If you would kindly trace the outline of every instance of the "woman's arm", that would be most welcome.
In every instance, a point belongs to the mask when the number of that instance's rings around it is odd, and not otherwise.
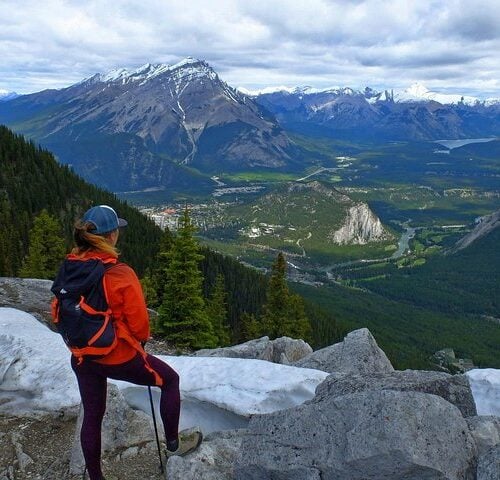
[[[124,323],[127,327],[130,333],[140,342],[144,342],[148,340],[150,336],[149,318],[141,285],[137,276],[132,268],[125,264],[121,263],[108,270],[105,274],[106,287],[108,290],[108,297],[109,305],[112,310],[115,321]]]

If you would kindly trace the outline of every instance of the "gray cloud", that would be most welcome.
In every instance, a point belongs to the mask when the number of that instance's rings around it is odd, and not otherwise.
[[[446,1],[392,0],[215,0],[147,0],[117,0],[110,2],[103,0],[2,0],[0,23],[0,88],[28,92],[50,87],[63,87],[96,73],[120,67],[136,67],[147,62],[173,63],[188,55],[206,59],[231,85],[258,88],[270,85],[342,86],[404,87],[415,81],[425,81],[427,87],[443,91],[458,88],[479,96],[500,96],[500,35],[499,31],[500,17],[495,0],[450,0]]]

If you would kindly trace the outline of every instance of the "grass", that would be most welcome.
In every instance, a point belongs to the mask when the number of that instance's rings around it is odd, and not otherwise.
[[[293,181],[300,177],[300,174],[279,172],[267,170],[252,171],[233,173],[222,173],[218,175],[221,181],[230,183],[248,182],[246,183],[255,182],[263,182],[261,183],[272,182],[270,183]]]

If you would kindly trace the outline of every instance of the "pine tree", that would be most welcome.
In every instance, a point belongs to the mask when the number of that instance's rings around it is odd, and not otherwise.
[[[263,308],[263,314],[261,321],[264,332],[272,338],[284,335],[285,324],[288,320],[287,316],[288,310],[289,291],[286,281],[286,259],[281,251],[272,266],[271,273],[266,294],[266,303]]]
[[[29,244],[28,253],[23,263],[20,274],[23,277],[50,279],[54,279],[59,266],[65,255],[65,244],[61,226],[57,219],[49,214],[46,210],[42,210],[40,214],[35,218],[34,223],[29,235]]]
[[[162,304],[165,287],[168,266],[170,262],[170,253],[174,244],[174,237],[171,231],[167,228],[163,233],[160,242],[159,250],[151,272],[147,274],[143,280],[143,286],[147,287],[148,297],[148,305],[154,308],[158,307]]]
[[[203,257],[198,253],[199,248],[194,236],[195,228],[191,223],[187,207],[180,220],[177,235],[173,243],[173,247],[167,254],[168,263],[162,304],[159,309],[158,327],[160,333],[177,346],[183,348],[214,348],[218,341],[214,335],[212,325],[207,315],[202,290],[202,277],[198,264]]]
[[[311,339],[312,329],[308,318],[305,311],[305,304],[303,298],[297,294],[292,294],[289,296],[288,315],[288,321],[285,325],[285,335],[295,338],[300,338],[309,342]]]
[[[240,333],[237,341],[243,342],[257,338],[262,335],[263,328],[261,324],[257,318],[252,314],[245,312],[243,312],[240,318]]]
[[[267,301],[263,308],[264,312],[261,321],[263,332],[271,338],[276,338],[282,336],[289,336],[295,338],[309,338],[311,330],[311,328],[305,312],[304,302],[300,296],[295,294],[290,294],[286,280],[286,262],[284,254],[280,252],[272,266],[270,279],[268,284],[267,295]]]
[[[226,299],[227,295],[224,284],[224,277],[220,273],[216,278],[211,295],[206,305],[207,314],[212,324],[214,334],[218,340],[218,346],[226,346],[230,344],[231,340],[229,328],[226,323],[227,319],[227,308]]]

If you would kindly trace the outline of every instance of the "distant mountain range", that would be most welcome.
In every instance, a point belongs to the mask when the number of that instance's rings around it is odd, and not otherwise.
[[[323,90],[312,89],[308,87],[273,91],[264,91],[252,96],[258,103],[274,114],[283,127],[300,133],[379,140],[434,140],[446,138],[454,139],[474,137],[496,136],[500,134],[500,100],[491,99],[482,101],[474,97],[440,94],[427,90],[423,85],[415,84],[408,89],[398,92],[386,90],[381,92],[367,88],[361,92],[348,88],[335,88]]]
[[[500,103],[500,98],[493,98],[481,99],[477,97],[455,94],[449,94],[430,91],[425,86],[420,83],[416,82],[408,88],[403,90],[387,89],[380,91],[367,87],[363,90],[355,90],[348,87],[333,87],[321,89],[315,88],[309,86],[295,87],[268,87],[258,90],[249,90],[242,87],[237,88],[240,92],[252,97],[257,97],[264,95],[275,93],[286,93],[294,95],[309,95],[320,94],[347,95],[362,96],[366,98],[369,103],[375,103],[379,101],[394,101],[400,103],[434,101],[443,104],[453,104],[482,105],[490,106]]]
[[[287,131],[314,136],[345,137],[355,140],[428,140],[496,136],[500,134],[500,103],[492,100],[480,102],[471,97],[443,96],[416,85],[404,92],[364,90],[359,92],[348,88],[317,90],[306,87],[250,95],[231,88],[205,61],[188,58],[174,65],[148,64],[134,70],[120,69],[104,74],[97,74],[69,87],[10,98],[0,102],[0,122],[40,143],[54,152],[62,163],[69,164],[87,180],[115,191],[143,190],[168,187],[180,191],[190,188],[203,188],[212,185],[209,176],[224,171],[243,171],[256,168],[289,170],[302,167],[303,151],[290,138]]]

